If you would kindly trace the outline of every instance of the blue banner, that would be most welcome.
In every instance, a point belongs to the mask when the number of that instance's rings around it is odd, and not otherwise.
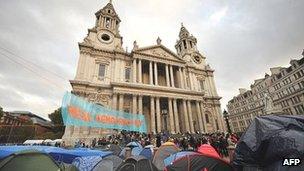
[[[109,129],[115,129],[131,131],[144,132],[146,133],[147,131],[144,115],[140,114],[134,114],[117,111],[89,102],[82,98],[74,95],[68,92],[66,92],[63,98],[62,105],[62,116],[64,125],[69,126],[82,126],[95,127]]]

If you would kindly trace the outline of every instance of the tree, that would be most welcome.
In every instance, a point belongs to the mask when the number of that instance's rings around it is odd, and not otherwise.
[[[59,108],[52,113],[48,115],[54,125],[54,126],[53,132],[55,133],[59,133],[60,131],[63,135],[64,130],[64,126],[61,112],[61,108]]]

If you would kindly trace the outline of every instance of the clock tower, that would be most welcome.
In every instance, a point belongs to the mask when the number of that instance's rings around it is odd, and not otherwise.
[[[185,60],[189,65],[193,65],[199,68],[204,68],[205,66],[205,58],[197,49],[197,40],[191,33],[191,36],[189,32],[183,25],[183,23],[182,22],[179,36],[179,40],[177,40],[175,47],[177,51],[177,54]]]

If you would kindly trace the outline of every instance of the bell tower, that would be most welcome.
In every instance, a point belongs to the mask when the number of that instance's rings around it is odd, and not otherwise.
[[[197,40],[191,33],[191,36],[189,32],[184,26],[182,22],[181,27],[179,34],[179,40],[177,40],[175,47],[179,56],[188,62],[190,62],[193,64],[200,66],[200,67],[205,65],[205,58],[197,49]]]
[[[111,0],[110,0],[108,4],[101,9],[95,13],[96,19],[95,27],[97,34],[97,38],[99,42],[97,46],[108,49],[123,50],[122,47],[122,38],[119,32],[119,26],[121,21],[118,15],[115,10]]]
[[[108,4],[104,7],[95,13],[96,19],[96,26],[97,30],[102,30],[102,29],[110,31],[114,34],[117,35],[119,35],[119,25],[121,21],[114,8],[112,2],[112,0],[110,0]]]

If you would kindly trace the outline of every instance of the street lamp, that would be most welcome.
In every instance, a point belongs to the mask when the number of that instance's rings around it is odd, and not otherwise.
[[[229,135],[230,133],[231,135],[231,130],[230,125],[228,119],[229,115],[227,111],[225,109],[223,112],[223,116],[225,120],[227,127]]]

